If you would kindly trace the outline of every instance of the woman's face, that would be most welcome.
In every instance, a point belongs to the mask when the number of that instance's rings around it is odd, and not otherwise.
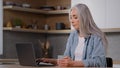
[[[73,8],[70,13],[70,21],[75,29],[78,30],[79,30],[80,22],[78,17],[77,10],[74,8]]]

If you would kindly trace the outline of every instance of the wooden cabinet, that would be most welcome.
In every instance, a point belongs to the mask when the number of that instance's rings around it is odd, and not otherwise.
[[[50,32],[55,33],[53,32],[58,33],[68,33],[70,32],[70,28],[69,30],[70,26],[68,16],[69,9],[71,5],[71,0],[43,0],[45,1],[41,0],[36,0],[38,1],[30,0],[19,0],[21,1],[17,0],[4,0],[4,3],[8,2],[12,2],[19,5],[25,4],[29,4],[31,6],[30,8],[26,8],[19,6],[4,5],[4,22],[3,24],[4,28],[3,30],[17,31],[32,32],[48,33],[52,33]],[[13,24],[13,20],[15,19],[18,18],[22,20],[22,24],[24,24],[21,26],[23,27],[18,29],[14,28],[14,25],[12,25],[12,28],[7,28],[6,25],[10,20],[12,24]],[[65,29],[63,30],[56,30],[56,23],[59,23],[57,22],[61,22],[65,24]],[[36,22],[35,24],[37,27],[37,29],[33,29],[25,28],[23,26],[25,26],[29,25],[34,24],[34,20]],[[48,10],[50,9],[44,10],[39,8],[42,6],[50,6],[54,7],[55,9],[53,10]],[[47,24],[50,28],[50,30],[44,30],[44,26]],[[56,9],[58,7],[62,8],[60,10]]]

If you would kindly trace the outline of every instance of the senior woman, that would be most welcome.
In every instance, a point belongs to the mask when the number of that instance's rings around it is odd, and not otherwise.
[[[93,19],[89,9],[85,4],[79,4],[75,5],[75,6],[71,8],[69,15],[69,20],[71,24],[74,28],[75,29],[71,31],[73,32],[71,32],[66,45],[66,49],[64,53],[64,56],[66,56],[62,59],[56,60],[58,59],[52,59],[46,58],[38,59],[41,60],[43,62],[48,62],[59,66],[66,67],[106,67],[106,61],[105,52],[105,48],[107,45],[107,40],[103,32],[98,28]]]

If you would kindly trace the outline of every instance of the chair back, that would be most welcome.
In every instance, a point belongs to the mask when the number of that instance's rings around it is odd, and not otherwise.
[[[113,67],[113,61],[111,57],[106,57],[107,67]]]

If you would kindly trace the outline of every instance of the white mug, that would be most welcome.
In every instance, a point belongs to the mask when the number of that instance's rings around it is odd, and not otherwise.
[[[49,26],[46,24],[45,23],[44,28],[45,30],[49,30]]]

